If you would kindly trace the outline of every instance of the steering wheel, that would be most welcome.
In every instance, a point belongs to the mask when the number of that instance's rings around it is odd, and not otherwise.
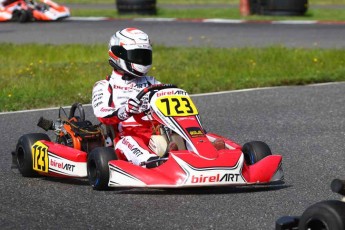
[[[144,95],[155,90],[158,90],[170,88],[177,88],[177,86],[172,84],[156,84],[154,85],[150,85],[152,86],[147,87],[140,91],[136,97],[139,100],[141,100]]]
[[[170,88],[177,88],[177,86],[172,84],[154,84],[156,85],[152,85],[143,89],[137,94],[136,98],[139,100],[141,100],[145,94],[152,92],[156,90],[158,90]],[[144,124],[151,123],[151,121],[142,119],[145,115],[145,114],[147,115],[149,110],[147,110],[140,114],[133,116],[136,121],[137,122],[144,125]]]

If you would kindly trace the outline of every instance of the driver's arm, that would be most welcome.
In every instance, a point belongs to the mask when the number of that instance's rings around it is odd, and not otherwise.
[[[109,91],[109,82],[106,80],[103,80],[96,82],[93,88],[92,95],[92,105],[93,111],[95,115],[98,119],[101,122],[107,125],[115,124],[120,122],[121,121],[118,116],[118,109],[113,106],[112,101],[112,94],[110,89]]]
[[[129,99],[124,106],[122,106],[119,108],[115,108],[113,101],[112,89],[107,80],[103,80],[97,82],[94,86],[92,94],[92,105],[94,113],[100,122],[107,125],[116,124],[127,119],[134,114],[138,114],[141,103],[138,99]]]

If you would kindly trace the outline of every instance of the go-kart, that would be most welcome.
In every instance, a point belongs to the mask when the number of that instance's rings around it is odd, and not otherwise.
[[[12,3],[5,4],[4,8],[0,8],[0,21],[15,21],[23,23],[23,22],[38,21],[56,21],[64,19],[70,16],[70,12],[68,7],[61,5],[56,3],[51,0],[41,0],[37,2],[33,0],[19,0],[15,1],[8,1]]]
[[[321,201],[310,206],[305,210],[301,216],[284,216],[279,218],[276,222],[276,230],[322,230],[345,230],[345,180],[334,179],[331,184],[331,190],[336,193],[337,193],[344,197],[340,200],[327,200]]]
[[[242,146],[224,137],[211,133],[206,132],[201,123],[198,110],[186,91],[169,84],[159,84],[145,88],[137,95],[137,99],[149,98],[150,108],[142,119],[142,122],[150,122],[154,130],[149,143],[149,148],[161,157],[156,162],[158,167],[150,168],[145,167],[146,162],[141,166],[135,165],[127,161],[123,155],[114,151],[114,147],[108,147],[112,141],[108,142],[108,140],[120,141],[116,132],[110,127],[103,128],[99,125],[93,125],[85,119],[82,106],[78,103],[72,106],[69,116],[62,117],[60,112],[59,119],[55,122],[41,118],[37,124],[45,130],[53,130],[57,136],[55,142],[50,141],[48,135],[43,133],[26,134],[19,138],[13,157],[13,161],[23,176],[41,175],[59,177],[87,177],[91,186],[98,191],[112,187],[182,188],[187,187],[214,186],[236,186],[274,183],[283,181],[282,156],[272,154],[268,145],[260,141],[248,142]],[[167,147],[171,141],[177,142],[178,149],[171,150]],[[223,148],[216,148],[213,142],[217,140],[223,140]],[[74,114],[79,111],[80,117]]]

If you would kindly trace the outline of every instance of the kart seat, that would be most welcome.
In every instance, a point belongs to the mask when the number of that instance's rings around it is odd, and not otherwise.
[[[156,154],[161,157],[165,154],[169,146],[170,146],[167,139],[165,135],[152,135],[149,142],[149,146],[148,146],[152,152],[153,151]],[[170,136],[171,138],[171,142],[172,142],[176,143],[177,147],[177,150],[186,150],[186,145],[182,137],[181,137],[175,133]]]

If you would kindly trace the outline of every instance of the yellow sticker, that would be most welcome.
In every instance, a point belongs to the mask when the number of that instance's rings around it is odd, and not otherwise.
[[[48,162],[49,164],[48,155],[48,146],[44,145],[42,142],[38,141],[32,146],[32,150],[33,168],[34,170],[42,172],[48,172]]]
[[[198,112],[194,104],[190,98],[191,97],[185,96],[178,96],[172,95],[174,96],[167,96],[159,97],[156,101],[156,105],[160,112],[161,112],[166,116],[185,116],[198,115]]]
[[[204,136],[204,134],[202,130],[201,131],[200,127],[187,127],[186,129],[190,136],[193,138]]]

